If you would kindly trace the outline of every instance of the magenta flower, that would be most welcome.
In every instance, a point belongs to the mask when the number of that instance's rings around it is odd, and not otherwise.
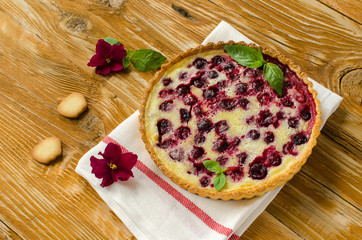
[[[123,44],[114,44],[112,45],[102,39],[99,39],[96,45],[96,54],[92,57],[87,65],[92,67],[96,67],[95,73],[99,74],[106,75],[113,71],[119,71],[124,68],[123,63],[123,59],[127,56],[127,52],[124,48]]]
[[[103,179],[101,185],[102,187],[106,187],[117,181],[118,179],[122,181],[127,181],[130,177],[134,177],[131,170],[135,165],[137,161],[137,155],[130,152],[123,153],[121,147],[113,143],[109,143],[106,147],[103,154],[100,151],[99,153],[104,159],[99,159],[93,156],[91,156],[90,160],[90,164],[92,168],[92,172],[98,179]]]

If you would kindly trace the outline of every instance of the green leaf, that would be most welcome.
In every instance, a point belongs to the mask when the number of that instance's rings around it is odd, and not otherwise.
[[[160,53],[150,49],[140,49],[134,51],[131,56],[130,59],[135,68],[140,71],[147,71],[155,69],[161,66],[162,64],[167,58]]]
[[[214,178],[213,183],[216,190],[218,191],[223,188],[226,182],[226,178],[224,173],[221,173],[219,174]]]
[[[281,97],[282,94],[282,90],[284,83],[284,75],[282,71],[276,64],[270,63],[266,63],[263,67],[263,72],[266,79],[269,83]]]
[[[123,60],[123,65],[124,69],[128,67],[130,64],[130,58],[132,54],[132,51],[131,50],[127,50],[127,54],[126,56]]]
[[[221,173],[223,171],[220,166],[220,164],[216,161],[211,160],[207,160],[203,162],[203,164],[209,171],[217,173]]]
[[[231,57],[233,59],[241,65],[246,67],[253,68],[257,68],[263,66],[264,63],[265,65],[265,62],[261,53],[260,49],[256,50],[252,48],[240,45],[227,45],[223,47],[226,51]]]
[[[104,37],[106,38],[102,39],[111,45],[118,44],[119,44],[121,43],[117,40],[113,38],[109,37]]]

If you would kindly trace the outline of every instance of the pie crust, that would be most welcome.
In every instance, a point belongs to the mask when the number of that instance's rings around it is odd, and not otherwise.
[[[226,200],[238,200],[262,195],[283,185],[297,173],[305,163],[315,145],[321,123],[319,105],[317,94],[307,76],[293,61],[272,49],[262,46],[231,41],[226,43],[225,42],[211,43],[190,49],[164,64],[151,81],[145,93],[143,103],[140,109],[140,129],[145,146],[153,160],[163,173],[182,188],[204,197]],[[269,106],[263,106],[262,101],[256,102],[256,96],[246,97],[252,106],[248,105],[248,111],[254,114],[252,127],[240,120],[240,125],[234,126],[235,121],[229,119],[235,119],[239,113],[244,114],[245,109],[236,110],[232,108],[223,109],[219,112],[225,112],[224,118],[234,123],[229,127],[239,134],[245,127],[247,132],[254,127],[257,131],[261,130],[265,137],[268,129],[272,131],[272,143],[262,143],[263,136],[257,138],[258,144],[251,144],[252,140],[249,134],[238,135],[238,141],[232,149],[214,151],[215,143],[217,137],[215,124],[209,132],[204,134],[207,139],[205,143],[213,146],[206,146],[200,161],[209,160],[215,160],[215,156],[224,156],[230,162],[221,168],[233,169],[230,164],[240,161],[235,157],[237,152],[247,152],[251,157],[244,166],[239,163],[239,175],[226,174],[226,185],[218,192],[211,183],[216,174],[202,172],[199,174],[198,169],[194,170],[196,163],[189,160],[191,145],[196,145],[192,140],[182,141],[176,143],[172,142],[171,149],[164,149],[160,147],[163,140],[157,125],[162,117],[163,111],[157,112],[161,100],[160,93],[163,88],[168,89],[162,81],[171,75],[175,78],[180,75],[182,69],[186,69],[186,75],[188,74],[187,70],[192,62],[199,58],[210,58],[214,56],[229,56],[222,48],[226,45],[237,45],[242,45],[256,49],[260,48],[264,56],[268,56],[286,66],[297,76],[298,85],[303,85],[307,92],[303,100],[309,99],[306,121],[300,119],[297,123],[301,125],[300,129],[291,125],[293,118],[282,120],[279,133],[279,122],[275,125],[269,123],[268,127],[258,128],[255,118],[260,111],[268,112]],[[257,162],[257,156],[264,156],[265,149],[270,149],[274,144],[280,161],[267,167],[267,175],[260,179],[255,179],[251,169]],[[186,138],[194,139],[197,131],[201,131],[196,122],[197,118],[193,110],[196,104],[190,106],[191,120],[180,124],[189,127]],[[169,109],[165,107],[171,123],[179,124],[176,116],[180,116],[180,108],[188,108],[182,105],[182,97]],[[171,159],[170,151],[176,147],[190,149],[182,153],[182,161]],[[300,145],[295,143],[297,131],[302,131],[308,139]],[[288,108],[290,114],[297,112],[301,105],[291,96],[297,106]],[[200,179],[204,176],[209,177],[208,186],[202,186]],[[201,90],[192,85],[191,93],[199,91],[197,97],[202,96]],[[275,114],[279,107],[273,104],[270,111]],[[211,80],[203,87],[203,91],[212,85]],[[248,80],[248,77],[239,77],[236,81]],[[176,80],[177,85],[183,85],[182,79]],[[207,109],[212,116],[217,115],[213,110]],[[250,79],[248,85],[255,84]],[[222,71],[217,73],[221,75],[226,73]],[[173,128],[170,134],[176,134]],[[276,99],[279,105],[282,100]],[[195,71],[190,73],[196,75]],[[175,91],[170,95],[178,93]]]

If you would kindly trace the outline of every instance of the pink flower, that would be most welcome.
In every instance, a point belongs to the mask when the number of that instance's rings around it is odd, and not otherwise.
[[[100,151],[99,153],[104,159],[99,159],[93,156],[91,156],[90,160],[90,164],[92,168],[92,172],[98,179],[103,179],[101,185],[102,187],[106,187],[117,181],[118,179],[122,181],[127,181],[130,177],[134,177],[131,170],[135,165],[137,161],[137,155],[130,152],[123,153],[121,147],[113,143],[109,143],[106,147],[103,154]]]
[[[96,45],[96,54],[92,57],[87,65],[92,67],[96,67],[95,73],[99,74],[106,75],[113,71],[119,71],[123,69],[123,59],[127,56],[127,52],[122,44],[114,44],[112,45],[102,39],[99,39]]]

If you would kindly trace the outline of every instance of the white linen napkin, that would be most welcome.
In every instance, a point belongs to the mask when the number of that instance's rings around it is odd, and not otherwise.
[[[212,200],[207,198],[203,198],[182,189],[168,179],[157,167],[151,159],[141,139],[141,135],[139,131],[138,110],[123,122],[104,139],[81,158],[76,168],[76,172],[85,178],[134,235],[139,240],[147,239],[164,240],[188,239],[192,240],[197,239],[213,240],[224,239],[238,239],[247,228],[275,197],[281,188],[269,192],[262,196],[247,200],[231,201]],[[138,161],[135,168],[133,168],[134,177],[126,182],[117,182],[103,189],[100,185],[101,181],[91,173],[90,160],[91,155],[98,157],[98,152],[103,152],[108,142],[116,142],[128,150],[138,155]],[[313,81],[314,88],[318,93],[318,97],[321,103],[322,120],[324,124],[327,119],[337,108],[342,98],[317,83]],[[225,22],[221,22],[202,43],[234,40],[252,42]]]

